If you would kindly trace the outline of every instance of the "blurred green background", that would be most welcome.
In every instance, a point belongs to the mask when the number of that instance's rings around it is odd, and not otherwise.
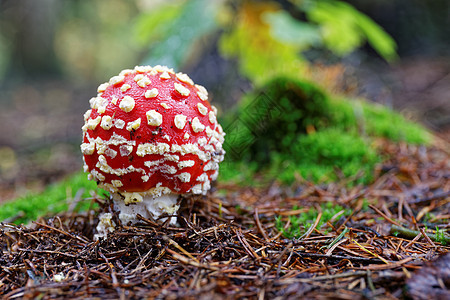
[[[395,109],[421,122],[448,140],[450,129],[450,31],[449,4],[448,0],[374,1],[296,0],[274,1],[197,0],[187,1],[137,0],[0,0],[0,200],[11,199],[31,191],[41,191],[44,186],[82,168],[79,147],[81,137],[82,115],[88,108],[88,101],[95,93],[97,86],[122,70],[141,64],[163,64],[189,74],[194,81],[203,85],[210,91],[211,102],[218,107],[223,117],[236,108],[242,97],[274,78],[282,76],[313,83],[327,93],[350,98],[363,97]]]

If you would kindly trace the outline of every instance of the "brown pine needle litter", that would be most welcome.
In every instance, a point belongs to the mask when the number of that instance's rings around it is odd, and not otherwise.
[[[288,188],[274,184],[266,188],[244,188],[233,185],[217,185],[211,193],[203,197],[186,197],[178,219],[179,227],[172,227],[141,218],[142,222],[135,226],[121,226],[104,240],[93,241],[98,212],[68,213],[39,220],[26,227],[2,223],[0,229],[2,252],[0,258],[0,292],[5,299],[117,299],[188,298],[216,299],[227,298],[279,299],[290,298],[321,299],[418,299],[432,295],[442,299],[450,299],[450,238],[448,233],[450,208],[450,168],[447,152],[438,149],[394,144],[383,141],[380,145],[388,158],[378,169],[374,182],[369,186],[349,187],[343,183],[315,185],[302,181]],[[301,236],[288,239],[281,231],[291,226],[291,218],[306,212],[311,207],[317,208],[317,213]],[[320,204],[330,202],[351,210],[349,215],[339,211],[329,220],[321,223],[322,213]],[[276,225],[278,220],[282,222],[282,227]]]

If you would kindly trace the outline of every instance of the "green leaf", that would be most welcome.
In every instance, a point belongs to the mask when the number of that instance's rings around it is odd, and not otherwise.
[[[329,49],[339,55],[344,55],[349,53],[361,45],[362,41],[360,33],[356,25],[353,11],[349,7],[349,6],[334,2],[320,2],[313,6],[307,11],[307,15],[310,20],[319,24],[320,26],[324,43]]]
[[[274,76],[281,75],[289,75],[294,76],[302,74],[305,69],[306,64],[302,57],[298,55],[299,51],[298,45],[284,42],[275,37],[271,32],[271,25],[265,22],[264,17],[267,13],[282,13],[278,7],[269,2],[246,2],[238,11],[237,15],[233,16],[234,20],[230,30],[222,35],[219,42],[219,47],[221,54],[227,57],[237,57],[240,62],[241,72],[255,83],[261,83]]]
[[[386,60],[390,61],[394,60],[398,58],[396,51],[397,46],[395,42],[392,37],[385,32],[381,27],[365,15],[360,13],[356,16],[358,21],[359,27],[364,33],[366,37],[368,42],[375,50],[381,56]]]
[[[151,37],[157,37],[157,39],[151,41],[149,55],[144,59],[143,64],[156,65],[158,64],[170,66],[178,69],[190,56],[200,37],[216,29],[217,25],[215,21],[216,13],[221,1],[195,0],[187,1],[181,6],[180,11],[173,11],[160,19],[154,33],[149,35]],[[143,24],[141,28],[146,28]],[[146,30],[152,30],[150,27]],[[150,20],[149,23],[154,23]]]
[[[163,5],[158,8],[142,14],[138,18],[135,22],[134,28],[134,32],[135,38],[139,44],[143,45],[147,45],[152,42],[163,38],[167,36],[170,26],[166,26],[173,20],[179,17],[179,15],[184,7],[183,5]]]
[[[302,49],[321,44],[322,39],[321,38],[320,32],[317,26],[294,19],[290,14],[285,11],[277,11],[275,12],[268,12],[262,15],[264,22],[270,25],[272,37],[282,42],[295,45]]]
[[[320,1],[301,6],[305,11],[310,20],[319,24],[321,28],[324,44],[332,51],[339,55],[345,55],[359,47],[366,41],[371,45],[378,54],[388,61],[391,61],[397,57],[396,52],[396,43],[382,28],[365,15],[357,10],[349,4],[339,1]]]

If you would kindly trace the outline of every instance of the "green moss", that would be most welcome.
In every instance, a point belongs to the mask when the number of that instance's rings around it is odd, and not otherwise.
[[[232,182],[236,184],[243,185],[252,185],[253,181],[253,177],[257,170],[257,166],[256,162],[251,162],[245,163],[241,161],[234,161],[230,159],[226,159],[220,164],[219,175],[218,180],[224,182]]]
[[[320,89],[310,83],[281,78],[272,81],[259,90],[247,95],[243,98],[238,112],[233,117],[226,119],[224,128],[227,134],[225,149],[234,158],[238,160],[246,158],[259,163],[264,163],[268,161],[272,152],[284,152],[296,138],[298,134],[305,134],[310,126],[326,126],[331,115],[328,98]]]
[[[228,165],[220,172],[225,172],[224,181],[230,174],[233,179],[239,176],[252,177],[252,171],[259,171],[289,184],[299,175],[315,182],[327,182],[335,180],[340,176],[356,179],[351,183],[368,183],[372,178],[374,165],[381,160],[372,146],[373,138],[383,137],[396,141],[425,144],[430,140],[430,136],[424,128],[407,120],[399,114],[381,106],[362,101],[330,97],[312,83],[286,78],[277,78],[244,97],[237,111],[227,116],[223,123],[227,135],[224,147],[227,152]],[[231,163],[238,162],[238,166]]]
[[[427,144],[430,142],[431,138],[430,134],[420,125],[407,120],[401,115],[383,106],[371,103],[361,102],[363,108],[367,134],[372,136],[385,137],[393,141],[403,141],[412,144]]]
[[[390,109],[379,104],[361,100],[341,98],[329,98],[330,104],[332,119],[330,126],[344,130],[355,130],[370,137],[383,137],[391,140],[395,142],[403,141],[412,144],[428,144],[431,139],[430,134],[420,125],[408,120],[400,114]]]
[[[439,227],[436,227],[436,231],[435,233],[436,237],[436,241],[440,243],[444,246],[446,246],[448,242],[448,238],[446,237],[445,232],[444,230],[439,229]]]
[[[96,183],[88,180],[85,173],[79,172],[61,182],[49,186],[43,193],[35,195],[30,194],[10,202],[0,205],[0,220],[4,220],[8,218],[13,218],[19,215],[23,214],[21,217],[16,219],[14,223],[26,223],[48,213],[55,213],[67,210],[68,206],[68,202],[67,199],[73,199],[79,190],[83,189],[82,198],[90,197],[90,192],[97,189]],[[80,202],[76,208],[76,210],[85,210],[89,208],[91,202],[86,200]]]
[[[313,225],[318,216],[318,210],[312,207],[306,212],[298,215],[289,216],[290,226],[285,229],[286,223],[282,220],[281,216],[276,217],[275,221],[275,225],[278,231],[282,232],[284,236],[291,239],[300,237]],[[350,215],[351,211],[331,202],[327,202],[320,205],[322,213],[320,220],[316,228],[319,229],[325,224],[332,219],[332,217],[339,213],[340,213],[344,216]],[[299,209],[299,207],[294,206],[293,210]]]
[[[372,171],[375,163],[379,161],[378,157],[367,141],[364,140],[355,133],[348,133],[335,128],[328,128],[321,131],[311,134],[299,136],[295,142],[291,145],[289,156],[277,154],[274,154],[276,163],[272,165],[272,173],[282,170],[280,178],[283,182],[289,183],[295,179],[295,172],[292,172],[292,166],[304,178],[317,182],[323,181],[328,182],[337,179],[337,169],[341,172],[344,177],[349,177],[356,176],[361,173],[355,183],[366,183],[371,180]],[[285,166],[279,164],[281,160]]]

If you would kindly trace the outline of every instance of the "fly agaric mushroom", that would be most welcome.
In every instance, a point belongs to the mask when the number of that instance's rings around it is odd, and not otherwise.
[[[157,219],[164,213],[172,215],[179,209],[178,196],[182,194],[204,194],[210,189],[210,182],[217,178],[219,163],[223,160],[225,152],[222,147],[225,134],[216,118],[217,109],[208,102],[208,94],[204,86],[196,85],[186,74],[176,73],[166,66],[138,66],[133,70],[124,70],[99,87],[97,96],[90,100],[91,107],[84,116],[82,152],[85,172],[89,172],[89,179],[96,180],[99,186],[111,192],[115,210],[119,212],[119,219],[125,224],[137,222],[136,215]],[[111,224],[111,214],[105,214],[106,222]],[[174,224],[175,218],[170,219]]]

